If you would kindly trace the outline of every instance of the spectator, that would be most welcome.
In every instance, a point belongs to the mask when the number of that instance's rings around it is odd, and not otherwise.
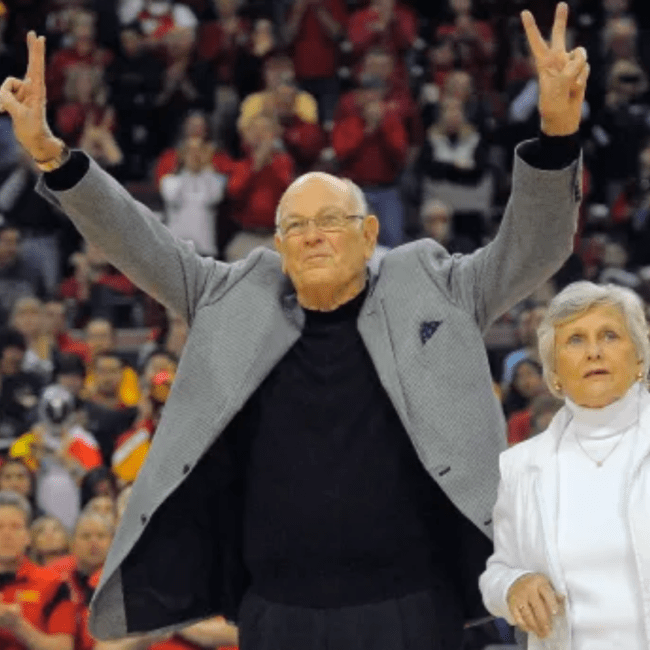
[[[61,299],[54,298],[47,301],[44,305],[43,311],[44,329],[45,334],[52,340],[58,352],[58,358],[62,355],[72,355],[77,357],[82,360],[87,359],[89,353],[87,345],[82,341],[71,336],[68,330],[66,308],[65,302]],[[57,364],[61,359],[57,358]]]
[[[23,371],[22,366],[26,345],[24,337],[17,330],[8,328],[0,331],[0,429],[2,433],[2,443],[5,448],[12,443],[14,439],[28,429],[36,420],[36,408],[42,384],[37,375]]]
[[[453,233],[453,227],[452,223],[453,213],[450,207],[441,201],[436,199],[430,199],[423,204],[420,214],[424,236],[430,237],[435,240],[440,244],[450,253],[470,253],[476,248],[475,244],[469,238],[462,236],[458,236]]]
[[[115,522],[116,518],[116,503],[114,498],[109,495],[98,495],[89,500],[84,509],[90,513],[98,514],[111,522]]]
[[[438,26],[435,36],[437,41],[450,41],[460,68],[471,74],[473,80],[482,93],[493,91],[493,66],[496,49],[495,37],[490,24],[485,21],[475,19],[472,15],[472,0],[449,0],[449,8],[452,15],[451,20]]]
[[[21,232],[20,255],[29,267],[40,271],[47,295],[54,295],[62,275],[62,260],[73,251],[79,240],[79,234],[66,223],[61,212],[55,209],[36,192],[37,170],[32,159],[22,150],[15,164],[0,181],[0,213]]]
[[[96,17],[92,12],[84,11],[77,11],[74,16],[71,23],[72,45],[54,53],[48,65],[46,77],[48,99],[54,107],[65,99],[64,92],[68,84],[68,77],[77,66],[89,67],[95,70],[100,79],[113,58],[113,54],[108,50],[99,47],[95,40],[95,25]]]
[[[209,137],[209,128],[208,121],[204,113],[200,111],[190,111],[184,119],[181,130],[181,136],[177,145],[162,152],[158,158],[155,168],[155,177],[158,188],[160,189],[161,180],[165,175],[178,173],[182,166],[182,156],[190,143],[200,142],[203,146],[205,157],[210,151],[212,167],[218,174],[227,175],[231,173],[234,162],[226,152],[216,147]]]
[[[294,115],[303,122],[314,124],[318,124],[318,110],[317,103],[313,96],[306,92],[297,90],[293,63],[290,58],[284,55],[277,55],[268,59],[264,65],[264,74],[265,86],[264,90],[252,94],[245,98],[241,105],[240,112],[240,123],[247,124],[251,118],[262,113],[272,115],[279,119],[284,114]]]
[[[111,322],[105,319],[93,319],[86,327],[86,341],[89,347],[90,359],[87,368],[87,374],[85,388],[88,394],[92,395],[95,391],[95,361],[99,355],[106,353],[113,352],[115,348],[115,333]],[[140,397],[137,374],[129,365],[123,366],[118,396],[120,403],[125,406],[133,406],[137,404]]]
[[[86,371],[84,362],[82,358],[75,354],[70,354],[66,355],[61,355],[57,361],[54,371],[54,382],[66,388],[73,396],[77,410],[83,407],[83,400],[81,396],[84,388]]]
[[[483,218],[488,214],[492,201],[492,188],[491,179],[487,173],[487,144],[478,131],[467,119],[464,112],[464,105],[457,99],[449,97],[442,100],[440,118],[429,129],[416,166],[416,171],[421,183],[421,195],[423,203],[432,198],[438,198],[448,203],[455,213],[461,213],[477,215],[465,229],[465,233],[473,239],[476,245],[482,245],[483,227]]]
[[[361,187],[367,200],[380,221],[379,243],[392,248],[402,243],[404,232],[403,208],[398,183],[406,162],[408,143],[408,135],[397,106],[386,101],[388,87],[383,79],[372,76],[362,78],[362,87],[354,91],[352,95],[342,97],[332,133],[332,143],[340,164],[340,174],[349,178]]]
[[[20,252],[21,233],[18,227],[11,225],[0,215],[0,325],[5,325],[15,302],[19,297],[28,296],[36,296],[40,298],[45,298],[47,293],[45,280],[40,270],[30,265],[22,256]]]
[[[196,35],[191,27],[176,27],[164,37],[165,51],[165,67],[162,80],[162,88],[156,99],[156,114],[157,118],[156,135],[159,140],[160,149],[171,145],[170,137],[179,132],[183,119],[189,110],[196,109],[211,113],[215,106],[213,72],[208,62],[197,60],[196,45]]]
[[[0,570],[3,576],[2,593],[2,626],[0,630],[0,646],[13,649],[40,650],[47,647],[58,650],[72,650],[76,623],[74,606],[70,599],[69,587],[51,570],[36,566],[25,555],[30,541],[29,528],[31,513],[28,501],[14,492],[3,492],[0,496]]]
[[[522,310],[518,318],[517,333],[521,347],[509,353],[504,359],[502,368],[501,377],[502,388],[506,390],[508,385],[513,381],[513,370],[517,363],[525,359],[532,359],[539,362],[537,346],[537,329],[541,323],[546,312],[546,307],[543,305],[533,305]]]
[[[125,363],[119,355],[109,350],[95,355],[93,362],[93,381],[90,388],[87,384],[84,396],[87,401],[111,410],[121,410],[129,406],[121,400],[120,389],[125,369]]]
[[[537,435],[548,428],[553,417],[563,405],[563,401],[550,394],[544,393],[532,399],[530,406],[530,432],[529,437]]]
[[[130,0],[121,4],[119,12],[120,22],[124,25],[136,21],[145,37],[146,46],[162,58],[165,56],[166,38],[171,32],[179,28],[194,31],[198,25],[197,17],[187,5],[173,0]]]
[[[78,517],[72,537],[71,555],[49,564],[48,568],[56,572],[69,586],[76,611],[77,622],[78,622],[75,639],[75,650],[93,650],[96,642],[88,630],[89,604],[95,589],[91,582],[91,578],[102,569],[114,534],[114,525],[113,520],[91,511],[85,511]]]
[[[9,324],[22,334],[25,340],[26,348],[22,363],[22,370],[36,374],[43,385],[49,383],[52,379],[57,353],[55,344],[53,339],[46,335],[44,328],[44,310],[43,303],[35,297],[23,297],[15,302]]]
[[[29,501],[32,511],[33,518],[41,517],[44,513],[36,506],[35,497],[35,488],[36,480],[34,475],[27,465],[22,459],[14,458],[6,458],[0,466],[0,491],[10,490],[23,496]]]
[[[36,504],[45,512],[56,516],[71,530],[80,510],[78,485],[88,470],[101,464],[102,460],[98,444],[91,434],[78,424],[73,396],[63,387],[53,384],[45,389],[39,401],[39,421],[29,432],[18,438],[9,451],[9,456],[23,458],[27,464],[37,472]]]
[[[161,89],[163,66],[160,60],[145,48],[143,35],[139,23],[133,22],[123,26],[120,31],[120,48],[116,58],[106,71],[106,79],[110,92],[110,103],[114,109],[116,117],[115,137],[123,154],[123,163],[119,173],[124,178],[133,180],[144,178],[148,171],[149,163],[156,150],[153,135],[152,125],[155,119],[155,100]]]
[[[109,264],[104,254],[98,246],[85,241],[83,252],[76,253],[70,258],[75,272],[63,282],[59,290],[59,297],[65,300],[71,310],[71,321],[74,327],[83,327],[92,319],[105,317],[118,326],[133,324],[137,319],[137,290],[131,281]]]
[[[171,389],[175,374],[167,371],[161,371],[152,377],[146,395],[146,402],[142,410],[140,420],[128,431],[123,434],[116,442],[112,460],[112,466],[113,472],[123,484],[134,482],[144,462],[161,415],[163,407]]]
[[[512,445],[527,439],[532,432],[531,417],[531,403],[536,398],[549,392],[543,379],[541,365],[535,361],[524,359],[517,363],[513,371],[513,379],[510,390],[504,402],[504,409],[510,412],[507,422],[508,428],[508,444]]]
[[[123,161],[123,154],[115,139],[116,122],[115,111],[112,106],[107,105],[108,89],[103,79],[103,71],[83,65],[78,65],[68,73],[64,95],[65,102],[57,109],[56,122],[58,130],[69,145],[83,149],[105,168],[115,168]]]
[[[182,353],[187,338],[188,330],[188,324],[184,318],[170,310],[166,309],[162,327],[154,329],[151,336],[152,340],[146,343],[140,348],[138,356],[138,367],[143,368],[155,354],[167,355],[176,364]]]
[[[297,79],[300,86],[318,100],[318,111],[322,123],[332,123],[339,93],[338,70],[340,63],[340,54],[339,41],[344,36],[347,25],[347,7],[344,0],[294,0],[288,15],[286,26],[287,39],[291,45],[293,62]]]
[[[84,509],[90,501],[97,497],[106,497],[112,501],[113,505],[108,514],[115,516],[115,500],[117,496],[117,488],[114,476],[106,466],[102,465],[89,470],[82,480],[80,487],[80,494],[81,508]],[[106,514],[106,509],[101,510]]]
[[[276,120],[265,115],[258,115],[239,124],[247,157],[235,163],[228,184],[228,194],[232,201],[233,217],[243,229],[234,236],[226,248],[225,255],[227,261],[234,261],[244,257],[257,246],[274,247],[275,219],[275,208],[280,198],[293,179],[294,165],[292,158],[283,151],[278,141],[280,128]]]
[[[164,175],[160,183],[160,191],[164,201],[168,228],[178,238],[191,242],[199,254],[217,257],[217,209],[224,197],[228,177],[216,172],[213,166],[214,148],[198,139],[185,141],[180,151],[179,169],[176,173]]]
[[[32,561],[41,566],[45,566],[68,555],[70,551],[70,541],[68,532],[61,522],[57,517],[50,515],[43,515],[34,520],[31,526],[30,531],[31,543],[30,548]]]
[[[391,52],[398,63],[398,75],[403,76],[408,73],[403,62],[405,54],[413,45],[417,37],[418,29],[417,18],[413,11],[404,5],[394,0],[371,0],[368,7],[359,9],[351,15],[348,25],[348,39],[352,43],[355,60],[360,61],[369,49],[379,46]]]

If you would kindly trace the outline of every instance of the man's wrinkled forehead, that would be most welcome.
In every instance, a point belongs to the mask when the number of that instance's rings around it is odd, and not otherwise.
[[[280,219],[291,215],[312,216],[329,207],[338,207],[350,209],[353,200],[348,184],[342,179],[324,173],[295,182],[285,193],[280,203]]]

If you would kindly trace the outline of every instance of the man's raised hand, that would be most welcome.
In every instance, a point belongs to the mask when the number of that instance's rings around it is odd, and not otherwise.
[[[579,127],[587,80],[590,69],[585,48],[579,47],[570,52],[566,52],[566,31],[568,12],[568,6],[564,1],[557,5],[550,44],[544,40],[530,11],[523,11],[521,17],[531,51],[535,61],[539,82],[539,109],[541,117],[541,129],[546,135],[553,136],[569,135],[576,132]]]
[[[0,88],[0,105],[11,117],[15,136],[18,141],[36,161],[42,162],[55,159],[60,153],[64,144],[58,138],[54,137],[46,121],[45,58],[45,36],[37,37],[34,31],[30,31],[27,36],[28,58],[27,70],[23,80],[13,77],[7,77]]]

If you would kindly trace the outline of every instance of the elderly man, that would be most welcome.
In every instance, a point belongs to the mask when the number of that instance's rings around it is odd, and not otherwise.
[[[27,78],[7,80],[0,89],[0,101],[12,116],[15,135],[45,171],[39,190],[65,210],[85,237],[102,244],[110,261],[144,290],[187,319],[192,327],[155,438],[117,531],[91,605],[90,631],[99,639],[115,639],[130,633],[170,632],[219,612],[239,623],[241,650],[340,648],[366,650],[459,648],[463,621],[481,611],[476,581],[490,551],[491,517],[498,481],[497,455],[504,445],[502,416],[491,389],[489,366],[481,335],[493,320],[557,270],[570,252],[580,196],[579,146],[575,140],[588,71],[584,50],[565,52],[566,3],[558,7],[550,47],[542,38],[529,12],[523,18],[541,77],[542,137],[519,147],[511,200],[496,240],[470,256],[452,256],[430,239],[387,252],[377,275],[366,270],[379,232],[376,216],[368,215],[361,191],[350,182],[316,173],[301,178],[282,196],[277,213],[276,252],[260,248],[233,265],[199,257],[81,152],[69,153],[44,122],[44,40],[30,33]]]
[[[76,626],[75,613],[68,586],[51,570],[35,565],[24,556],[30,542],[29,525],[31,517],[31,507],[25,498],[12,491],[1,491],[0,499],[0,647],[6,650],[72,650]]]

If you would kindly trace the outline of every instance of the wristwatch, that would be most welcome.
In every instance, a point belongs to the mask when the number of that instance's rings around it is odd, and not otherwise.
[[[59,154],[53,158],[44,161],[34,160],[37,167],[44,172],[50,172],[62,166],[70,158],[71,152],[68,146],[62,141],[62,148]]]

